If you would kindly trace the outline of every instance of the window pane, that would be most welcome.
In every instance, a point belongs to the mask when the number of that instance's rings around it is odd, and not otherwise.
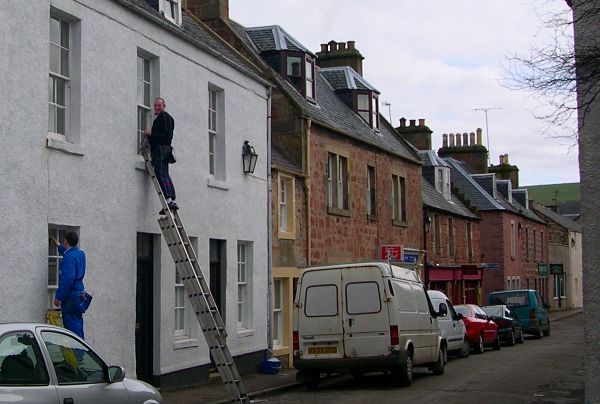
[[[56,107],[52,105],[49,105],[48,118],[48,131],[54,133],[56,133]]]
[[[58,286],[58,265],[59,259],[57,258],[49,258],[48,265],[48,286]]]
[[[358,94],[357,97],[357,104],[358,110],[364,110],[369,111],[369,96],[365,94]],[[367,119],[366,119],[368,122],[368,117],[369,115],[367,113]]]
[[[306,79],[312,81],[313,75],[313,65],[312,63],[307,61],[305,66],[306,72]]]
[[[62,134],[66,134],[66,124],[65,109],[63,108],[57,108],[56,113],[56,133]]]
[[[358,113],[365,122],[369,123],[370,121],[370,113],[367,111],[359,111]]]
[[[178,310],[177,313],[177,322],[176,329],[179,330],[184,330],[185,328],[184,314],[184,310]]]
[[[346,285],[346,310],[348,314],[359,314],[376,313],[381,310],[381,304],[379,288],[377,282],[361,282],[359,283],[351,283]]]
[[[65,48],[69,49],[69,25],[66,21],[61,21],[60,28],[61,34],[61,38],[60,45]]]
[[[0,385],[47,385],[49,381],[48,376],[41,353],[33,335],[28,332],[21,332],[3,337],[0,341],[0,366],[1,370]],[[5,394],[5,400],[11,396]],[[16,396],[12,397],[16,400]]]
[[[66,83],[65,81],[60,79],[56,79],[55,84],[56,85],[55,90],[56,97],[55,102],[57,104],[64,107],[66,105],[66,101],[65,92]]]
[[[60,44],[60,22],[58,19],[50,17],[49,31],[50,35],[49,34],[50,40],[50,42],[56,44]]]
[[[143,101],[144,99],[144,103],[143,105],[150,107],[151,102],[150,99],[151,98],[150,91],[150,84],[148,83],[144,83],[144,96]]]
[[[314,98],[313,87],[313,82],[307,80],[306,85],[306,96],[310,98]]]
[[[55,45],[51,44],[49,46],[49,57],[50,71],[54,73],[61,74],[61,66],[60,68],[61,60],[61,51],[59,47]]]
[[[137,59],[137,76],[138,80],[142,80],[144,76],[144,60],[142,57],[138,56]]]
[[[143,58],[143,77],[144,81],[148,82],[152,81],[150,79],[150,60],[145,58]]]
[[[69,76],[69,51],[67,50],[62,49],[61,52],[61,67],[60,74],[67,77]]]
[[[304,305],[306,317],[329,316],[335,316],[338,312],[338,298],[337,287],[333,285],[324,285],[322,286],[311,286],[306,289],[305,303]]]
[[[299,57],[288,57],[287,60],[287,75],[293,77],[301,77],[301,58]]]
[[[281,307],[281,303],[282,285],[282,281],[280,280],[275,280],[274,283],[274,309],[280,309]]]
[[[275,313],[273,317],[273,340],[279,340],[280,336],[279,337],[279,332],[280,322],[279,313]]]

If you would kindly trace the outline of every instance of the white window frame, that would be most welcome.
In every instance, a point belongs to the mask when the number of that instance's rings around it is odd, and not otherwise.
[[[170,21],[177,25],[181,25],[182,21],[181,0],[159,0],[159,11],[162,12],[165,18]]]
[[[406,222],[407,218],[406,207],[406,183],[405,178],[401,176],[396,174],[392,174],[392,192],[391,196],[392,208],[392,220],[397,223]]]
[[[281,173],[279,175],[278,188],[279,192],[278,207],[278,233],[279,238],[295,238],[295,178]]]
[[[59,285],[59,276],[60,264],[63,258],[58,252],[58,250],[49,237],[48,251],[48,255],[47,288],[48,297],[47,306],[47,310],[56,310],[60,308],[54,305],[53,300],[54,302],[55,295]],[[48,224],[48,235],[62,243],[64,240],[64,235],[69,231],[75,231],[79,234],[77,227]],[[50,271],[55,272],[52,277],[56,280],[56,283],[50,284]],[[54,265],[51,268],[51,261]]]
[[[226,174],[225,153],[225,131],[224,108],[224,90],[211,84],[208,85],[208,114],[207,119],[208,149],[208,174],[214,178],[224,182]]]
[[[152,110],[152,96],[153,92],[152,73],[152,59],[146,55],[138,53],[136,58],[137,92],[136,98],[137,104],[137,151],[141,154],[140,148],[144,130],[151,128]],[[145,98],[145,93],[146,87],[148,92],[148,100],[140,100],[139,95],[140,85],[142,89],[142,98]],[[139,65],[141,61],[142,65],[142,71],[140,77]],[[147,105],[143,102],[149,101]]]
[[[328,196],[328,207],[343,210],[349,210],[349,193],[348,174],[349,170],[348,163],[348,157],[330,152],[328,153],[327,168]]]
[[[366,204],[367,208],[367,215],[372,217],[377,216],[377,207],[376,184],[376,168],[373,166],[367,165],[367,196],[366,194],[367,202]]]
[[[285,285],[285,280],[280,278],[275,278],[273,284],[273,347],[279,347],[284,346],[285,341],[284,334],[284,328],[283,324],[284,320],[283,312],[285,291],[284,289]]]
[[[72,48],[73,40],[72,23],[61,17],[51,13],[49,23],[49,61],[48,70],[49,74],[48,113],[48,133],[63,141],[67,141],[71,131],[71,85],[72,63]],[[59,22],[59,35],[62,41],[63,30],[63,23],[66,28],[67,42],[66,46],[62,42],[57,44],[51,41],[50,27],[53,19]],[[58,47],[59,51],[59,65],[64,68],[63,51],[67,51],[66,62],[66,71],[62,69],[58,72],[51,71],[50,61],[53,47]],[[63,134],[58,129],[58,109],[64,110]],[[58,86],[63,87],[64,97],[64,105],[59,104],[57,98],[57,92]],[[50,114],[54,116],[53,120],[54,124],[52,128],[50,126]],[[50,94],[50,83],[52,83],[52,98]]]
[[[186,305],[185,288],[177,271],[175,270],[176,274],[174,286],[174,329],[175,337],[178,338],[189,336],[189,323],[186,317],[187,312],[186,309]],[[179,322],[181,318],[181,324]],[[181,313],[181,316],[178,315]]]
[[[515,222],[511,220],[510,223],[510,248],[511,258],[515,259],[516,255],[516,229]]]
[[[315,62],[309,59],[305,59],[305,92],[306,98],[311,99],[316,99],[315,88],[315,67],[314,69]]]
[[[238,241],[237,248],[237,309],[238,313],[237,320],[238,330],[248,330],[252,329],[252,275],[252,243],[242,241]]]

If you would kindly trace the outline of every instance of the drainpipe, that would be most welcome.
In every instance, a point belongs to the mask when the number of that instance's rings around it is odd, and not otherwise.
[[[306,175],[304,179],[305,183],[306,197],[306,212],[307,222],[306,226],[307,232],[307,265],[309,268],[312,264],[311,253],[311,239],[312,241],[311,232],[312,232],[311,227],[311,175],[310,169],[311,165],[311,128],[312,122],[311,118],[306,118],[306,128],[305,132],[306,144]]]
[[[268,253],[268,267],[267,265],[268,275],[267,304],[267,335],[269,356],[271,355],[273,346],[272,337],[272,289],[273,285],[272,272],[272,190],[271,157],[271,110],[272,90],[270,86],[267,87],[267,117],[266,121],[267,129],[267,184],[268,196],[267,211],[268,231],[267,235]]]

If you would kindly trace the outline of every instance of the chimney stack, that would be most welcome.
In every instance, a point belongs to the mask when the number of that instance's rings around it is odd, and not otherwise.
[[[316,53],[317,59],[316,63],[320,67],[326,68],[329,67],[339,67],[348,66],[354,69],[358,74],[362,76],[362,62],[364,58],[361,54],[355,47],[355,41],[351,41],[338,43],[333,40],[325,44],[321,44],[321,51]]]
[[[439,157],[451,157],[457,160],[465,163],[473,174],[483,174],[488,172],[488,152],[486,148],[481,145],[481,129],[479,128],[474,132],[462,132],[451,133],[447,135],[448,142],[443,137],[443,145],[438,151]]]
[[[418,126],[416,119],[409,119],[409,126],[406,125],[406,118],[400,118],[400,126],[396,128],[396,131],[408,142],[414,146],[417,150],[432,150],[431,139],[432,130],[425,125],[425,119],[418,119]]]
[[[401,128],[406,126],[406,120],[403,116],[399,121],[400,121],[400,126]]]
[[[425,119],[420,119],[418,120],[419,122],[419,126],[425,126]]]
[[[495,166],[488,167],[489,172],[495,173],[498,179],[506,180],[510,180],[513,189],[517,189],[519,186],[519,171],[518,167],[509,163],[509,158],[508,154],[503,154],[499,156],[499,165]]]
[[[411,119],[410,122],[410,126],[415,126],[416,122],[416,121],[415,119]]]

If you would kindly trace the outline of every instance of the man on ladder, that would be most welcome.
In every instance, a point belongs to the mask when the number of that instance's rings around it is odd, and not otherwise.
[[[169,164],[174,162],[171,143],[173,138],[174,120],[171,115],[165,111],[166,104],[163,98],[158,97],[154,101],[153,107],[156,115],[152,125],[151,130],[145,129],[144,134],[148,139],[150,146],[150,152],[152,164],[161,189],[167,202],[169,210],[176,211],[178,207],[175,201],[176,197],[174,186],[169,174]],[[165,215],[164,207],[158,214]]]

